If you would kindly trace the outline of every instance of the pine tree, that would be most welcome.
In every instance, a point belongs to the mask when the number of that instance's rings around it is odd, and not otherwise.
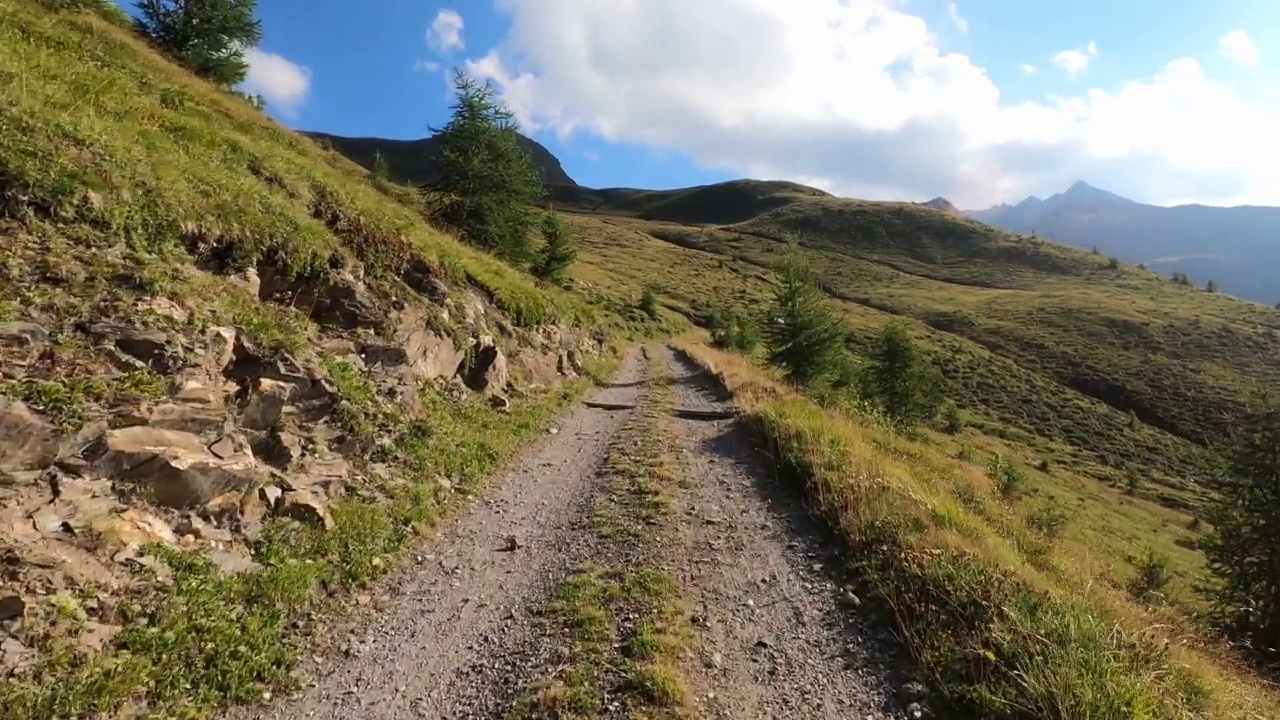
[[[576,258],[576,251],[570,231],[558,214],[553,211],[548,211],[542,215],[541,230],[544,240],[544,244],[532,268],[535,275],[554,282],[563,283],[567,277],[567,271]]]
[[[765,334],[770,353],[770,361],[783,369],[792,380],[803,385],[813,385],[836,372],[846,351],[844,344],[847,328],[827,303],[816,276],[792,245],[779,275],[770,319]]]
[[[199,76],[228,87],[236,85],[245,79],[249,68],[243,53],[261,40],[261,25],[255,16],[257,0],[137,0],[136,5],[139,15],[137,25],[142,33]]]
[[[938,378],[934,369],[922,352],[918,349],[903,325],[895,322],[885,327],[870,354],[871,363],[866,376],[865,395],[875,399],[889,416],[904,424],[912,424],[933,415],[941,403]]]
[[[645,313],[651,320],[657,320],[660,316],[660,308],[657,288],[649,284],[644,290],[638,305],[641,311]]]
[[[1280,408],[1266,397],[1244,417],[1236,442],[1228,455],[1229,469],[1217,488],[1217,498],[1206,516],[1213,529],[1204,540],[1203,549],[1211,571],[1218,581],[1210,598],[1229,632],[1247,644],[1264,664],[1280,667],[1280,521],[1280,417]]]
[[[379,151],[375,150],[375,154],[371,174],[376,180],[386,181],[390,179],[390,174],[389,165],[384,155]]]
[[[455,71],[454,82],[457,98],[451,107],[452,117],[443,129],[435,130],[440,136],[439,166],[441,177],[432,187],[443,198],[435,211],[436,219],[456,229],[467,241],[495,252],[515,262],[524,263],[533,259],[534,251],[528,235],[537,217],[532,205],[542,198],[543,191],[539,177],[528,154],[521,145],[512,112],[499,102],[491,85],[478,83],[459,70]]]
[[[1217,293],[1219,289],[1218,283],[1211,279],[1207,281],[1205,289],[1207,293]]]

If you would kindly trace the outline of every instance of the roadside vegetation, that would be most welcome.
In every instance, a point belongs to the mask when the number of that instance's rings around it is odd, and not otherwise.
[[[679,667],[690,637],[679,581],[660,565],[664,544],[674,521],[672,504],[680,482],[668,422],[671,399],[669,368],[655,352],[648,361],[648,385],[639,398],[634,415],[611,442],[603,469],[605,478],[591,511],[592,547],[578,569],[559,586],[545,611],[546,631],[559,640],[561,661],[551,663],[556,672],[527,688],[509,715],[512,720],[528,718],[597,718],[620,712],[627,717],[659,718],[691,718],[688,692]]]

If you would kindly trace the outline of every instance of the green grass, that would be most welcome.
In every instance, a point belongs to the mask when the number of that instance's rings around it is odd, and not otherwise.
[[[745,359],[686,342],[683,348],[728,386],[785,478],[800,484],[844,543],[844,553],[858,570],[876,609],[891,623],[913,657],[916,674],[937,691],[944,712],[993,719],[1143,718],[1152,719],[1222,718],[1260,720],[1280,711],[1280,694],[1249,675],[1224,650],[1196,634],[1184,619],[1134,601],[1124,590],[1098,578],[1098,564],[1074,554],[1077,543],[1063,544],[1024,521],[1025,494],[1055,487],[1025,468],[1026,482],[1009,497],[998,490],[1006,462],[990,478],[983,468],[955,458],[927,433],[913,440],[858,417],[828,410],[790,390]],[[1081,519],[1073,517],[1063,536]]]
[[[605,479],[603,490],[593,501],[591,526],[598,542],[591,558],[560,585],[544,615],[562,658],[555,675],[534,680],[510,712],[510,718],[594,718],[606,715],[610,701],[619,703],[627,718],[680,718],[689,716],[687,692],[679,667],[690,632],[681,606],[682,590],[675,578],[655,563],[661,552],[662,528],[669,527],[671,495],[678,481],[669,452],[670,437],[662,416],[671,401],[664,364],[657,357],[651,363],[650,385],[642,392],[635,415],[613,439],[604,465]]]

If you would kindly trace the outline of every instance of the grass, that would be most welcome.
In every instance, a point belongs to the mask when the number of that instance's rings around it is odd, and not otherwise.
[[[1200,480],[1216,471],[1212,451],[1255,390],[1280,380],[1271,358],[1280,348],[1280,313],[1268,307],[1179,287],[1155,274],[1124,264],[1112,269],[1102,257],[1007,232],[911,204],[863,202],[755,188],[768,202],[746,203],[748,219],[722,217],[714,206],[702,214],[665,214],[659,210],[686,190],[632,195],[572,217],[578,231],[588,237],[576,277],[635,293],[641,278],[668,290],[684,311],[695,314],[710,305],[758,310],[770,291],[770,269],[780,261],[784,237],[793,235],[849,322],[853,347],[864,350],[887,322],[908,319],[912,335],[931,352],[945,379],[947,393],[971,416],[981,432],[1007,440],[1109,484],[1123,483],[1131,467],[1143,474],[1142,496],[1185,511],[1197,509],[1206,497]]]
[[[512,710],[510,718],[591,718],[605,716],[610,702],[618,703],[625,718],[680,718],[689,716],[687,691],[678,666],[690,632],[683,612],[679,582],[655,562],[661,551],[662,528],[669,526],[669,498],[678,480],[669,448],[669,430],[665,425],[665,410],[670,404],[665,364],[656,357],[651,362],[650,384],[642,392],[635,415],[612,440],[604,467],[606,481],[600,495],[593,501],[591,524],[597,543],[591,557],[559,586],[545,616],[563,656],[557,672],[530,685]]]
[[[917,675],[937,691],[947,711],[985,718],[1053,719],[1082,718],[1220,718],[1260,720],[1280,713],[1280,695],[1242,670],[1223,650],[1157,608],[1149,608],[1096,575],[1097,565],[1074,561],[1067,547],[1043,543],[1042,531],[1032,530],[986,474],[946,453],[926,437],[911,439],[851,416],[829,411],[781,384],[746,359],[688,341],[681,347],[729,388],[784,477],[802,484],[817,510],[837,532],[869,591],[912,655]]]

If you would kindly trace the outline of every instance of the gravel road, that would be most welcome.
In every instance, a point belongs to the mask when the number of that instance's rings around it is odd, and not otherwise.
[[[856,606],[840,581],[838,559],[829,556],[800,499],[769,473],[746,432],[732,420],[707,421],[676,418],[674,430],[681,442],[681,466],[688,480],[682,502],[683,579],[699,626],[698,645],[688,671],[702,718],[854,719],[912,717],[897,706],[884,656],[857,619]],[[727,410],[712,379],[670,350],[665,351],[674,371],[676,409],[703,411]]]
[[[644,359],[633,347],[613,384],[595,390],[584,403],[570,410],[506,477],[494,480],[479,500],[447,522],[437,537],[424,543],[383,583],[360,614],[348,621],[328,656],[301,668],[307,681],[300,691],[259,706],[230,711],[227,720],[463,719],[499,717],[526,682],[544,673],[555,652],[530,616],[591,546],[583,520],[598,487],[609,440],[634,413],[631,409],[644,386]],[[732,420],[706,420],[706,411],[727,411],[705,376],[665,347],[660,351],[674,371],[676,417],[672,421],[685,480],[677,501],[677,533],[663,548],[663,564],[678,575],[695,616],[696,636],[684,670],[696,697],[696,715],[706,718],[912,718],[895,699],[887,665],[858,616],[800,502],[766,472],[744,431]],[[680,409],[698,411],[681,418]]]

